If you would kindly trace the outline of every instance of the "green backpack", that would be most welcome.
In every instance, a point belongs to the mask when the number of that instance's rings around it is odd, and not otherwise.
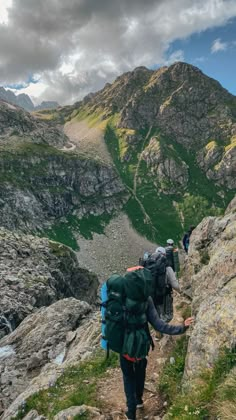
[[[129,271],[123,276],[115,274],[110,277],[107,282],[107,298],[105,314],[105,337],[107,341],[109,349],[122,354],[126,354],[133,358],[144,358],[148,354],[152,341],[148,327],[147,316],[148,298],[152,293],[152,289],[153,285],[152,276],[149,270],[145,269],[137,269],[139,270]]]

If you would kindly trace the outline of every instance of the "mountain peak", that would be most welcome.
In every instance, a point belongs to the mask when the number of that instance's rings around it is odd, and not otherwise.
[[[44,101],[39,105],[35,107],[29,95],[22,93],[18,95],[15,95],[11,90],[7,90],[4,88],[0,86],[0,99],[18,106],[28,111],[47,109],[57,108],[59,105],[57,102],[53,101]]]

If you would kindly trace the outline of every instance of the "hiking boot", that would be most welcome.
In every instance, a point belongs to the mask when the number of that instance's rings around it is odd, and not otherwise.
[[[129,420],[136,420],[136,413],[132,413],[128,411],[124,414],[126,415],[126,419]]]
[[[142,398],[137,398],[137,402],[136,407],[137,409],[141,409],[145,406],[144,405]]]

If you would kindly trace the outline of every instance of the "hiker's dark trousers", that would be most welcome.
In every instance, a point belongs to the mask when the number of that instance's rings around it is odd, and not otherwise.
[[[129,361],[120,354],[120,364],[123,375],[124,386],[127,402],[128,411],[132,413],[136,413],[136,407],[137,401],[141,399],[143,395],[145,380],[146,368],[147,364],[147,360],[146,358],[136,362]]]

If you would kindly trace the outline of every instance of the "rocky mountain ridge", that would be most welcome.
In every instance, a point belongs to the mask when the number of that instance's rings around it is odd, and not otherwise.
[[[2,87],[0,87],[0,99],[5,101],[14,105],[16,105],[26,110],[27,111],[41,110],[48,109],[54,109],[60,106],[59,105],[56,101],[42,101],[40,105],[35,106],[32,101],[29,95],[25,94],[21,94],[15,95],[12,91],[5,89]]]
[[[197,224],[205,215],[222,213],[236,192],[236,98],[228,92],[216,81],[203,74],[199,69],[186,63],[180,62],[157,70],[149,70],[144,67],[140,67],[119,77],[111,84],[106,84],[101,91],[89,95],[79,102],[70,107],[61,108],[58,112],[71,124],[86,121],[92,126],[102,126],[107,146],[117,170],[123,183],[132,193],[126,208],[127,213],[136,229],[151,240],[164,241],[166,235],[179,239],[184,230],[191,224]],[[162,215],[158,222],[157,214]]]
[[[236,98],[231,94],[221,87],[219,83],[203,74],[199,69],[186,63],[180,62],[156,71],[152,71],[142,67],[136,69],[121,76],[111,85],[106,85],[103,90],[84,100],[78,107],[89,107],[90,112],[103,112],[103,118],[119,113],[120,117],[116,128],[139,131],[149,126],[157,127],[160,132],[160,137],[166,137],[188,149],[197,152],[197,162],[201,168],[207,171],[206,175],[209,179],[213,179],[217,182],[221,180],[229,189],[235,188],[235,180],[231,179],[231,183],[227,182],[228,175],[222,180],[222,166],[231,170],[231,178],[235,178],[235,149],[234,145],[236,136]],[[131,138],[127,140],[127,156],[135,140],[135,132]],[[229,146],[225,152],[224,146]],[[144,150],[144,155],[148,153]]]

